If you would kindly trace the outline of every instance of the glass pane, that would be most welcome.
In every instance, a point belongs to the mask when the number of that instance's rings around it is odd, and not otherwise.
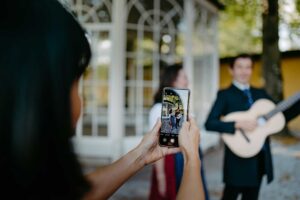
[[[108,85],[109,71],[109,67],[111,62],[110,55],[111,47],[111,43],[109,39],[109,31],[98,31],[94,30],[90,32],[91,42],[92,40],[91,46],[93,54],[90,66],[86,71],[83,78],[83,109],[85,114],[83,120],[83,129],[85,135],[102,136],[107,135],[107,119],[108,111],[107,113],[109,89]]]
[[[144,75],[143,79],[146,81],[151,81],[152,79],[152,74],[153,76],[152,71],[152,60],[148,65],[144,65]]]
[[[108,130],[107,129],[107,125],[103,125],[99,124],[98,127],[98,136],[108,136],[107,132]]]
[[[85,136],[91,136],[92,134],[92,125],[91,120],[92,122],[92,118],[91,114],[83,113],[83,129],[82,127],[83,133],[81,133]]]
[[[135,42],[136,44],[137,33],[135,29],[133,30],[128,28],[127,31],[127,40],[126,51],[129,52],[134,52],[136,49]]]
[[[135,113],[133,109],[132,111],[129,107],[127,110],[126,108],[125,117],[125,136],[131,136],[136,135],[135,124]]]
[[[81,6],[77,5],[77,9],[81,11],[82,12],[78,12],[81,14],[80,18],[83,22],[87,23],[100,22],[104,23],[105,22],[111,22],[111,16],[110,12],[111,8],[111,1],[109,0],[104,1],[94,0],[83,0]]]
[[[125,136],[135,136],[136,135],[135,132],[135,126],[133,125],[126,125],[125,128]]]
[[[133,85],[133,87],[129,86],[125,88],[125,105],[127,112],[133,112],[135,110],[136,100],[136,89]],[[129,82],[128,84],[130,84]]]
[[[153,104],[153,89],[150,87],[145,87],[144,90],[144,108],[151,108]]]
[[[108,92],[109,88],[108,90],[108,85],[106,84],[97,84],[95,91],[96,104],[97,108],[98,109],[107,108],[108,106],[108,100],[109,96]]]
[[[130,58],[127,59],[126,70],[126,80],[136,80],[136,63],[135,61],[137,60]]]
[[[83,109],[85,113],[92,113],[93,107],[94,96],[93,93],[93,87],[87,86],[85,85],[83,88]]]

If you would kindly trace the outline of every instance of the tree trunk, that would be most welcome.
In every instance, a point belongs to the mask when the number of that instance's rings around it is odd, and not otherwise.
[[[279,23],[278,4],[278,0],[263,0],[264,11],[263,12],[263,48],[262,57],[263,75],[265,82],[265,86],[267,91],[275,101],[279,101],[283,99],[282,75],[281,70],[280,61],[279,38]],[[286,134],[291,135],[286,125],[285,128],[279,133],[283,135]]]
[[[282,76],[281,72],[280,61],[279,41],[278,24],[279,26],[278,4],[278,0],[263,0],[264,7],[263,16],[263,48],[262,57],[263,75],[265,82],[265,86],[267,91],[275,101],[279,101],[283,99],[282,84]]]

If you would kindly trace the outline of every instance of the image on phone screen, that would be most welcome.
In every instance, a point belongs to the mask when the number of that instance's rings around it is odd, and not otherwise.
[[[188,116],[189,94],[189,89],[164,88],[162,100],[162,109],[161,118],[162,124],[160,134],[160,144],[164,146],[178,146],[178,135],[182,126],[183,122],[188,120]]]

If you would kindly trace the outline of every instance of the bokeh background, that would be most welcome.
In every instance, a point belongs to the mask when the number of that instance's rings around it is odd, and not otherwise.
[[[201,130],[201,146],[205,153],[204,161],[207,175],[209,189],[212,199],[219,199],[222,191],[222,151],[223,145],[218,135],[205,131],[203,124],[216,95],[218,89],[227,87],[231,82],[228,66],[233,57],[241,53],[252,54],[255,61],[254,73],[251,84],[257,87],[265,87],[271,96],[278,102],[300,91],[300,0],[294,0],[61,0],[62,4],[68,9],[85,29],[93,51],[93,57],[89,67],[80,83],[80,90],[83,100],[83,112],[77,127],[76,135],[73,139],[75,149],[86,172],[114,161],[134,147],[151,127],[148,127],[148,114],[153,102],[153,96],[157,89],[161,70],[169,64],[182,63],[189,79],[191,94],[191,110]],[[300,199],[300,178],[299,174],[300,162],[300,116],[288,124],[288,129],[272,137],[272,151],[274,156],[275,180],[271,185],[263,185],[260,199]],[[150,185],[151,166],[144,169],[121,188],[111,199],[147,199]]]

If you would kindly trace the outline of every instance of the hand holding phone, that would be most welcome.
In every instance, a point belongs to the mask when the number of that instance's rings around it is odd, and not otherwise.
[[[188,121],[189,107],[189,103],[190,89],[182,89],[166,87],[163,91],[162,102],[161,120],[162,124],[160,131],[159,144],[161,145],[159,146],[178,147],[178,135],[182,126],[183,122]]]

